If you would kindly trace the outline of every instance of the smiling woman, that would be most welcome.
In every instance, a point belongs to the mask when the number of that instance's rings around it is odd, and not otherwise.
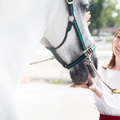
[[[107,68],[111,69],[115,69],[116,63],[115,58],[117,61],[118,56],[117,58],[118,55],[120,58],[120,27],[117,31],[113,40],[113,52],[112,57],[110,61],[107,66],[103,66],[104,69],[108,69]]]
[[[71,87],[79,87],[86,88],[92,90],[95,94],[95,103],[97,107],[99,112],[100,112],[100,116],[99,120],[120,120],[120,91],[117,89],[120,89],[120,56],[120,28],[119,28],[115,35],[112,43],[113,47],[112,49],[113,53],[110,62],[109,61],[108,65],[104,66],[100,65],[100,61],[99,63],[98,70],[100,74],[102,79],[103,79],[107,85],[105,85],[99,78],[97,75],[93,81],[92,78],[88,78],[91,80],[92,84],[77,85],[77,84],[72,85]],[[110,90],[112,90],[107,86],[108,85],[112,88],[119,88],[114,90],[116,90],[114,94],[113,92],[112,95]]]

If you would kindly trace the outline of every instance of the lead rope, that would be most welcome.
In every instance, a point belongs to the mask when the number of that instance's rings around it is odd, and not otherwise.
[[[92,62],[90,56],[86,57],[88,58],[91,66],[98,77],[106,86],[110,89],[113,94],[115,93],[116,94],[120,94],[120,90],[116,89],[112,89],[101,77],[97,71],[95,67],[94,67]]]
[[[51,58],[45,59],[43,60],[30,63],[30,65],[32,65],[44,62],[50,61],[55,59],[53,55]]]

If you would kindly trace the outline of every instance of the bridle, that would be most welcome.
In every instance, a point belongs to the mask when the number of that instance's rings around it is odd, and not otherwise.
[[[61,63],[63,67],[69,69],[71,68],[80,62],[84,59],[86,58],[90,59],[91,56],[95,48],[95,44],[92,45],[88,48],[86,48],[85,44],[81,35],[80,29],[79,28],[74,14],[74,10],[73,6],[74,0],[66,0],[66,1],[68,8],[69,13],[68,22],[65,35],[63,40],[60,45],[59,45],[56,47],[51,46],[53,47],[47,47],[47,49],[49,49],[57,60]],[[82,48],[83,52],[83,54],[81,55],[75,60],[69,64],[68,64],[63,60],[62,59],[57,53],[56,50],[59,48],[66,42],[68,33],[70,32],[72,27],[74,27],[76,33],[79,40],[79,42]]]

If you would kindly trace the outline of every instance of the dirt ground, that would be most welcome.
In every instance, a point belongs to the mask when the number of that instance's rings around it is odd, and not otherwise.
[[[19,120],[90,120],[98,120],[99,114],[96,109],[95,104],[94,106],[93,94],[91,91],[82,89],[80,88],[70,88],[69,85],[57,85],[42,83],[37,84],[35,83],[30,83],[26,84],[19,84],[19,86],[17,88],[16,96],[15,98],[17,110],[16,109],[18,116]]]

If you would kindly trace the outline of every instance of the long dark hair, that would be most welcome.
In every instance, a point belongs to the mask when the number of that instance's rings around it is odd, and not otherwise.
[[[112,69],[115,65],[116,64],[115,61],[115,56],[113,52],[112,55],[112,56],[108,64],[109,65],[103,66],[101,66],[105,69],[108,69],[106,68]],[[117,36],[120,30],[120,27],[115,34],[114,38]],[[113,44],[113,43],[112,42],[112,44]]]

